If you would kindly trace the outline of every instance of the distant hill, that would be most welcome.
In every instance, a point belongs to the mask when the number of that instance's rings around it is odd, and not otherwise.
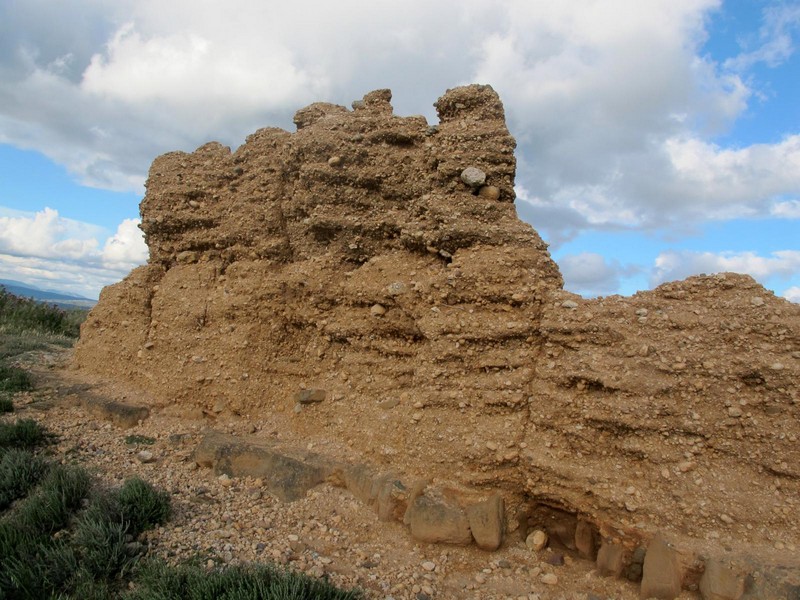
[[[13,280],[0,279],[0,285],[10,293],[20,297],[30,298],[43,303],[53,304],[62,308],[92,308],[98,301],[77,295],[40,289],[25,283]]]

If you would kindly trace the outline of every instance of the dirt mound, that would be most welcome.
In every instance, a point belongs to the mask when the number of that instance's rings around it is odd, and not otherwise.
[[[732,274],[696,277],[633,296],[585,300],[563,291],[560,273],[535,230],[518,219],[514,207],[515,142],[506,128],[502,104],[490,86],[470,86],[451,90],[436,102],[440,123],[393,115],[388,90],[374,91],[348,108],[319,102],[297,112],[295,134],[274,128],[257,131],[236,152],[213,142],[191,154],[169,153],[152,163],[141,211],[151,261],[105,291],[83,328],[74,363],[84,374],[117,378],[151,393],[154,411],[218,421],[246,419],[262,437],[276,435],[337,459],[397,473],[409,486],[409,513],[418,497],[461,516],[501,495],[506,544],[545,528],[552,544],[594,559],[610,571],[641,578],[642,556],[636,552],[659,532],[679,549],[680,582],[697,588],[705,560],[735,556],[735,573],[753,573],[755,562],[788,562],[800,543],[797,515],[800,492],[799,407],[800,307],[775,297],[748,277]]]

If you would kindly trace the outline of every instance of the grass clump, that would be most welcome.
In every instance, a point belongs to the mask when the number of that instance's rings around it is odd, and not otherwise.
[[[125,437],[125,443],[129,445],[153,445],[156,440],[155,438],[138,434],[133,434]]]
[[[15,521],[24,529],[35,533],[52,534],[66,528],[75,512],[81,507],[82,500],[87,496],[91,485],[89,474],[81,467],[58,465],[52,466],[46,477],[41,481],[35,493],[19,505],[15,512]]]
[[[0,459],[0,511],[6,510],[15,500],[25,497],[28,493],[43,477],[47,471],[48,465],[44,459],[25,450],[14,448],[4,452]]]
[[[57,335],[75,338],[79,336],[80,323],[85,319],[87,312],[83,310],[62,310],[55,306],[16,296],[8,292],[0,285],[0,329],[8,333],[21,334],[39,333]]]
[[[137,477],[135,477],[126,481],[116,494],[116,498],[123,518],[132,535],[136,536],[146,530],[165,523],[170,518],[171,510],[169,495],[165,492],[156,490],[153,486]]]
[[[180,600],[186,598],[197,600],[214,600],[222,598],[233,600],[357,600],[364,597],[358,590],[341,590],[322,580],[264,565],[240,566],[208,572],[196,565],[185,565],[171,567],[161,562],[147,561],[139,571],[134,590],[123,596],[126,600]]]
[[[13,423],[4,422],[0,423],[0,450],[13,448],[30,449],[40,445],[46,440],[47,435],[44,429],[35,421],[31,419],[21,419]]]
[[[13,412],[14,408],[13,402],[11,398],[3,393],[0,393],[0,414],[5,413]]]
[[[79,549],[81,561],[81,567],[96,580],[102,580],[113,579],[126,573],[136,560],[136,555],[128,551],[127,543],[130,539],[126,526],[123,522],[119,522],[108,519],[97,513],[90,515],[85,515],[77,522],[73,539],[74,546]]]
[[[139,478],[130,479],[117,489],[98,489],[84,469],[52,462],[31,453],[29,449],[45,440],[46,432],[33,420],[20,420],[13,424],[0,422],[0,599],[21,599],[108,600],[119,598],[130,600],[213,599],[246,600],[362,600],[364,595],[358,590],[339,590],[327,582],[267,565],[238,566],[207,572],[198,562],[173,567],[158,559],[140,560],[143,546],[136,539],[146,530],[166,522],[171,512],[169,495]]]
[[[25,370],[15,367],[0,364],[0,392],[14,393],[33,389],[33,385],[30,376]]]

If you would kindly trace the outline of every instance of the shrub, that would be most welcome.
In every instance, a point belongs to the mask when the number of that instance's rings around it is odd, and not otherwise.
[[[0,391],[14,393],[14,392],[31,390],[33,387],[29,374],[24,370],[19,368],[0,364]]]
[[[25,497],[31,488],[36,485],[46,472],[48,467],[45,460],[26,451],[14,448],[6,451],[0,459],[0,511],[4,510],[16,500]]]
[[[0,328],[13,333],[43,333],[68,336],[76,339],[79,334],[80,323],[85,319],[86,311],[76,309],[67,311],[61,309],[57,307],[25,298],[21,298],[7,292],[4,287],[0,286]]]
[[[2,568],[5,572],[7,597],[36,599],[52,597],[56,592],[71,588],[71,583],[79,569],[79,563],[73,548],[63,539],[53,540],[46,536],[34,539],[23,547],[18,547],[16,553],[5,560]]]
[[[0,392],[0,413],[4,413],[13,412],[14,408],[12,399],[6,395],[2,392]]]
[[[88,473],[81,468],[70,466],[54,465],[41,483],[37,492],[19,506],[16,512],[16,519],[20,526],[29,531],[50,534],[65,528],[68,524],[72,516],[80,507],[90,488],[90,479]]]
[[[262,599],[267,600],[357,600],[364,597],[358,590],[341,590],[324,581],[263,565],[230,568],[208,572],[196,565],[181,565],[173,568],[157,561],[147,561],[137,574],[135,590],[123,596],[126,600],[179,600],[185,598],[200,600],[213,600],[219,598],[234,600]]]
[[[17,448],[28,449],[33,448],[43,443],[46,437],[45,430],[36,422],[31,419],[17,420],[14,424],[8,423],[0,423],[0,448]]]
[[[112,521],[97,514],[91,516],[85,515],[77,524],[73,542],[80,550],[82,567],[95,579],[112,579],[125,573],[135,561],[128,553],[126,545],[127,528],[124,523]]]
[[[118,503],[123,520],[127,524],[129,533],[135,537],[145,530],[164,523],[168,520],[171,513],[170,499],[168,493],[156,490],[153,486],[139,478],[134,477],[126,481],[116,494],[116,499]]]

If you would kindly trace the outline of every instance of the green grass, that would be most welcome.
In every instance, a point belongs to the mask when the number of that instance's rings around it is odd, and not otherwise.
[[[43,333],[74,338],[78,338],[81,322],[86,318],[87,310],[63,310],[51,305],[25,298],[21,298],[7,292],[4,287],[0,286],[0,329],[6,333],[19,334]]]
[[[152,437],[137,434],[133,434],[125,437],[125,443],[129,445],[152,445],[155,443],[156,439]]]
[[[39,332],[31,332],[24,334],[13,334],[7,333],[0,327],[0,361],[4,361],[8,359],[28,352],[40,350],[48,350],[52,345],[68,348],[75,344],[76,338]]]
[[[146,530],[166,522],[169,518],[171,513],[169,497],[166,492],[158,491],[148,483],[136,477],[126,481],[117,493],[116,498],[122,515],[127,527],[134,536]]]
[[[159,561],[147,561],[138,572],[134,590],[123,596],[127,600],[180,600],[187,598],[198,600],[354,600],[364,598],[359,591],[338,589],[324,581],[263,564],[228,568],[209,572],[196,565],[169,566]]]
[[[73,540],[75,547],[80,549],[81,567],[96,580],[104,580],[113,579],[126,573],[135,564],[137,556],[128,551],[127,545],[129,538],[128,530],[124,522],[112,520],[101,514],[93,513],[82,517],[76,526]]]
[[[14,408],[13,402],[12,398],[8,396],[4,393],[0,391],[0,414],[5,413],[13,412]]]
[[[34,534],[52,534],[66,528],[75,512],[81,507],[82,501],[87,495],[91,486],[89,474],[81,468],[70,465],[55,464],[37,487],[35,492],[15,508],[13,517],[19,527]]]
[[[31,390],[33,386],[30,376],[25,370],[15,367],[0,364],[0,392],[12,393]]]
[[[0,422],[0,450],[13,448],[30,449],[40,445],[44,443],[47,437],[46,433],[42,427],[36,422],[31,419],[20,419],[13,423],[7,422]]]
[[[0,511],[4,510],[16,500],[27,496],[28,492],[41,480],[47,471],[48,465],[44,459],[26,450],[14,448],[4,452],[0,459]]]
[[[21,420],[14,423],[0,423],[3,443],[0,447],[0,599],[21,599],[108,600],[119,598],[130,600],[213,599],[244,600],[356,600],[364,598],[362,592],[339,590],[327,582],[267,565],[255,565],[205,571],[200,556],[192,563],[174,567],[154,558],[141,560],[142,545],[134,541],[142,532],[166,522],[171,513],[169,495],[139,478],[128,479],[120,488],[105,489],[97,486],[83,468],[48,461],[30,450],[48,440],[46,432],[32,420]]]

